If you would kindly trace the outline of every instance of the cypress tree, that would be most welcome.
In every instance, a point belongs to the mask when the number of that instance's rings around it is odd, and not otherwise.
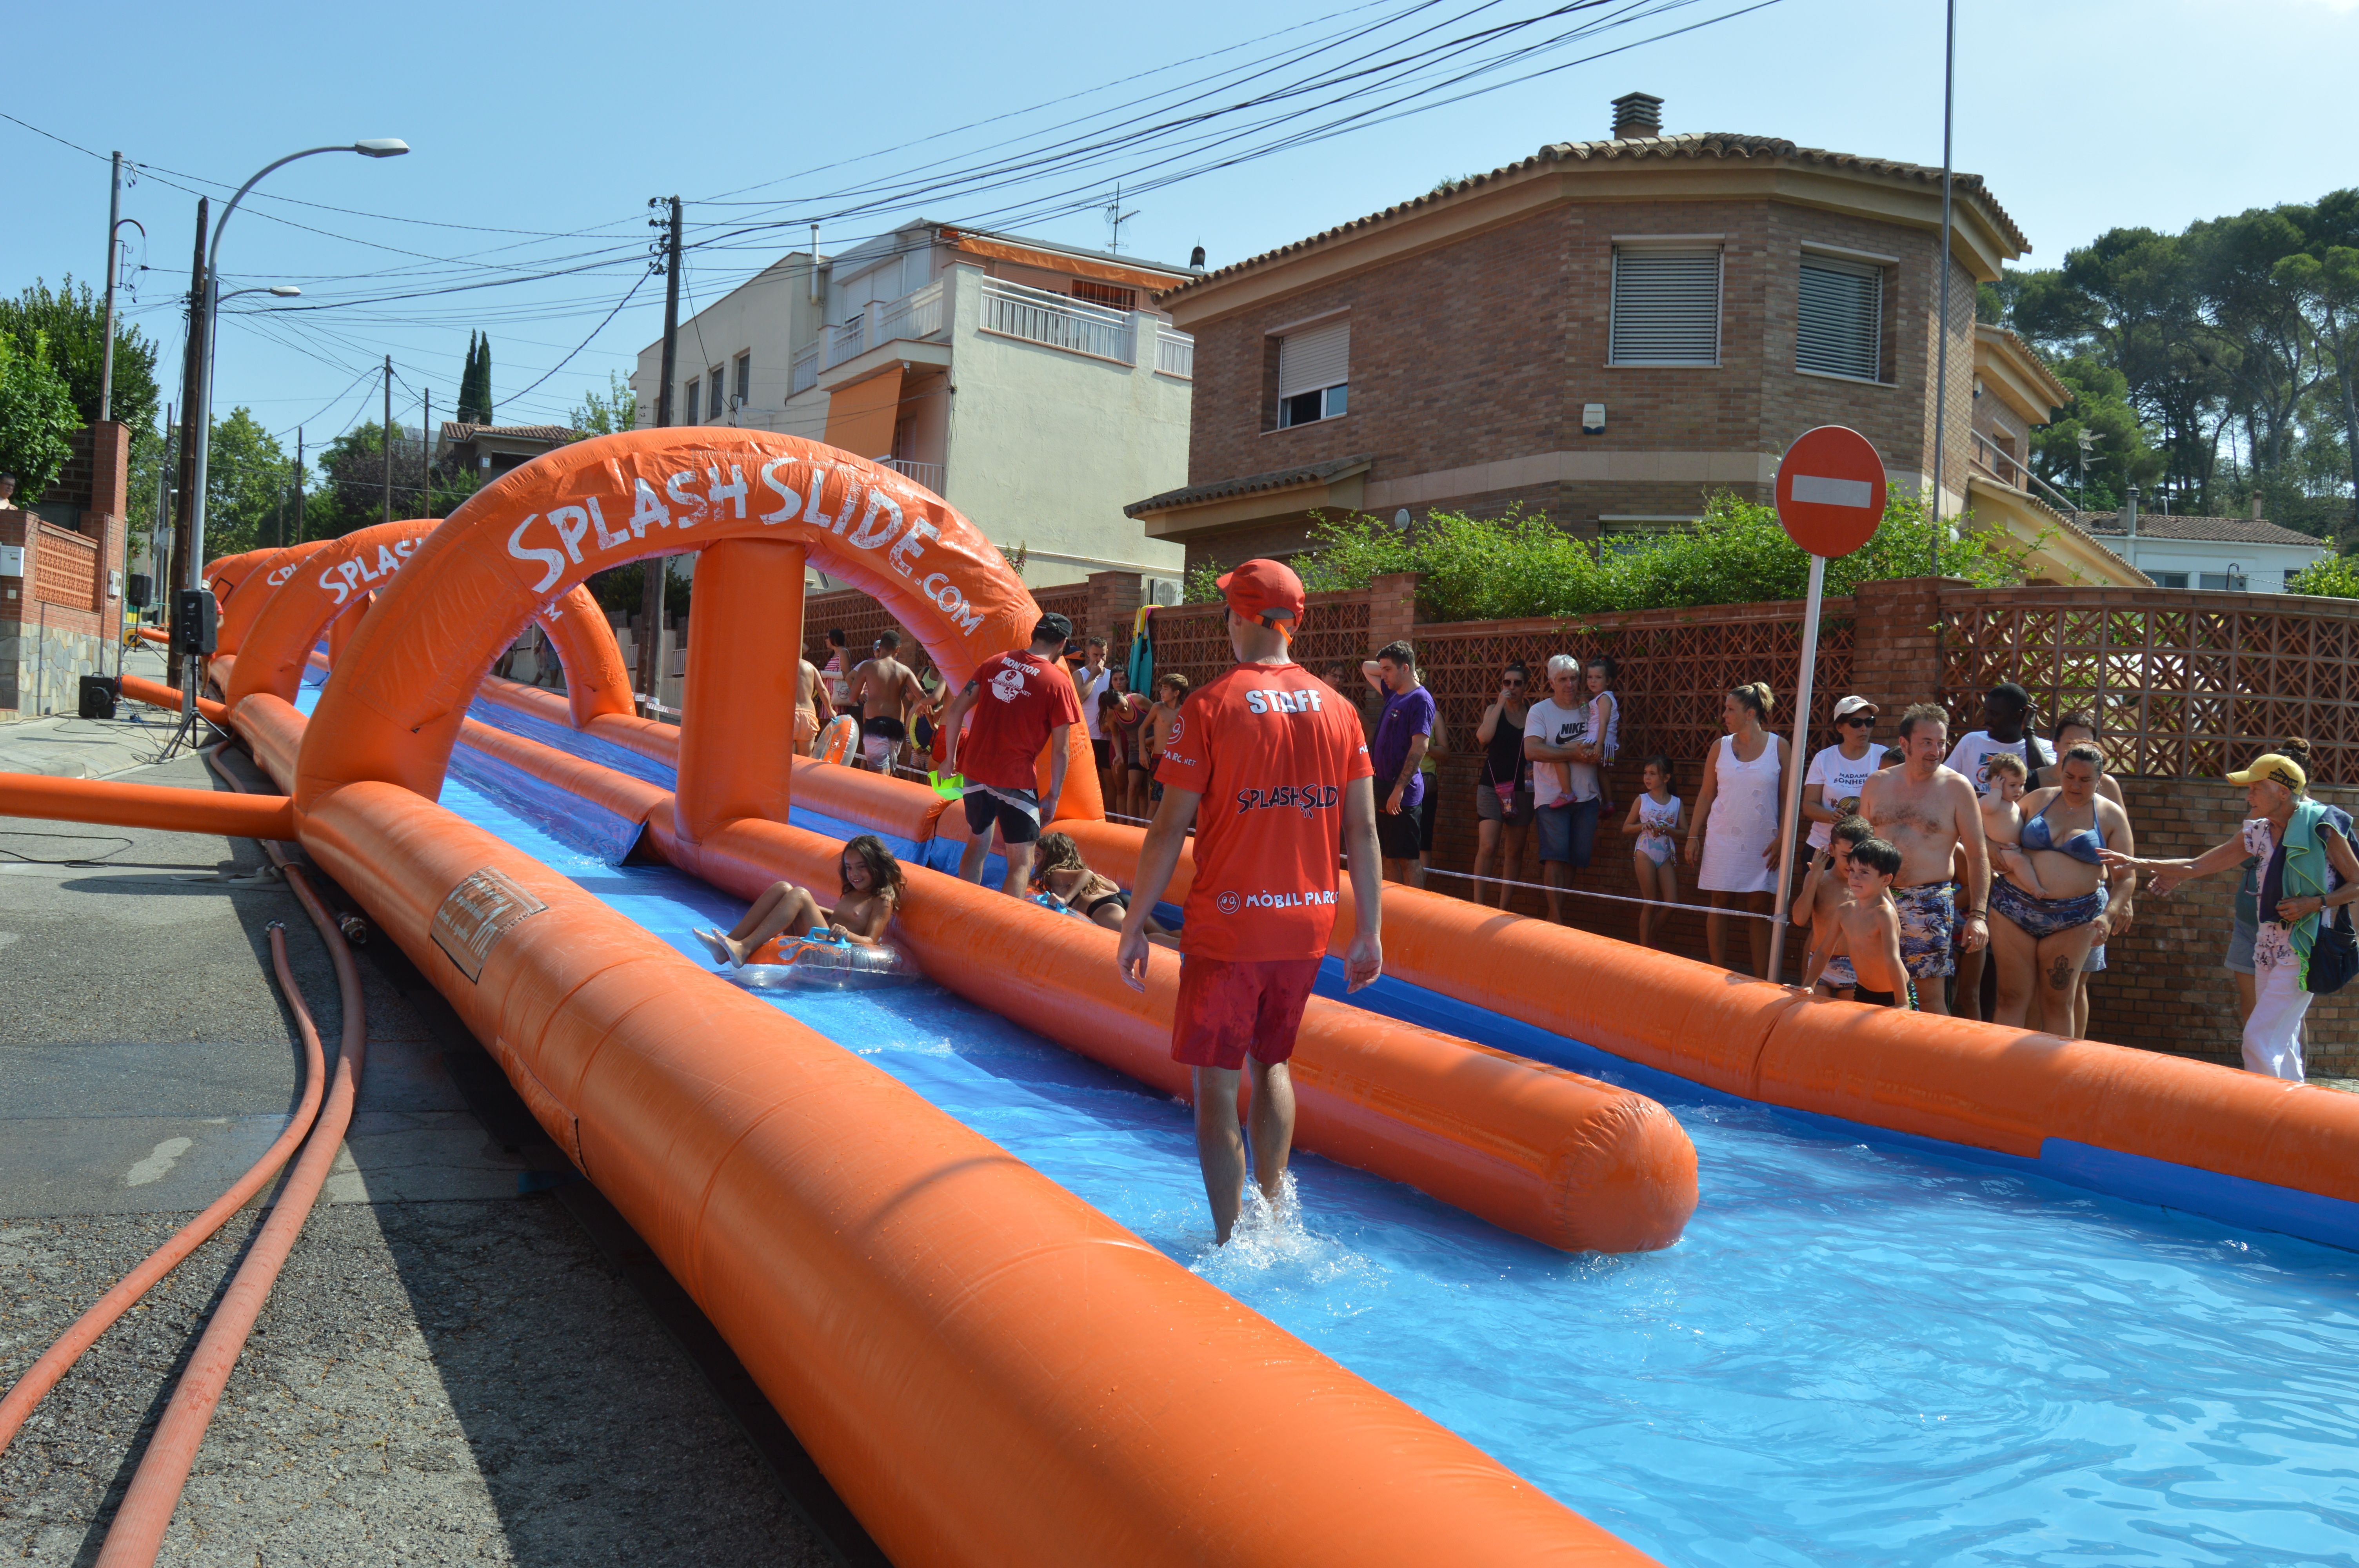
[[[458,394],[456,416],[462,423],[488,424],[492,416],[490,388],[490,357],[488,338],[471,330],[470,341]]]
[[[489,425],[494,420],[494,404],[492,389],[492,356],[488,335],[484,333],[482,339],[478,360],[475,395],[479,421]]]

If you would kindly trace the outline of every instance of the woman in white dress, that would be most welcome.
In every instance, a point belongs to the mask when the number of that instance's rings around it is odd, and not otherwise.
[[[1723,719],[1727,732],[1709,750],[1684,850],[1688,863],[1698,868],[1697,886],[1709,894],[1713,912],[1705,921],[1711,963],[1727,968],[1725,909],[1733,906],[1765,916],[1771,914],[1779,857],[1777,840],[1782,777],[1788,762],[1786,741],[1767,730],[1775,698],[1767,683],[1756,682],[1730,691],[1723,700]],[[1770,932],[1767,919],[1748,920],[1753,975],[1767,974]]]

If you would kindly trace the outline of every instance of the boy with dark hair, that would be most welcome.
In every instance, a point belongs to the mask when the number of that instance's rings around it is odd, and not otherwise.
[[[1854,1000],[1864,1003],[1906,1009],[1909,1006],[1909,981],[1901,953],[1899,914],[1891,893],[1892,883],[1903,866],[1903,854],[1894,844],[1871,837],[1853,847],[1846,880],[1851,898],[1838,913],[1835,946],[1841,955],[1849,957],[1855,979]]]
[[[1838,918],[1850,899],[1848,881],[1850,856],[1857,845],[1874,837],[1874,829],[1865,819],[1852,815],[1832,825],[1828,844],[1813,859],[1790,915],[1795,925],[1809,926],[1810,935],[1801,983],[1805,989],[1822,987],[1826,995],[1848,999],[1857,983],[1850,958],[1838,953]]]

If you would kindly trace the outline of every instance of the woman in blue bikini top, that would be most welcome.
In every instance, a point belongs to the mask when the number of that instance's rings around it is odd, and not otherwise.
[[[2104,762],[2093,747],[2074,746],[2059,762],[2060,785],[2024,796],[2018,840],[2025,862],[2006,869],[1992,892],[1992,947],[1998,957],[1998,999],[1993,1020],[2002,1024],[2030,1025],[2070,1038],[2075,1032],[2073,1002],[2078,973],[2093,945],[2104,939],[2104,920],[2114,895],[2126,896],[2134,884],[2128,873],[2104,866],[2104,851],[2125,849],[2133,840],[2127,816],[2098,790]]]

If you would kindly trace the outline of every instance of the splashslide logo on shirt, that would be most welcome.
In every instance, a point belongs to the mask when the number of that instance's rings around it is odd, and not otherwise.
[[[1241,813],[1267,808],[1297,808],[1307,819],[1319,810],[1334,808],[1340,802],[1340,789],[1333,784],[1276,785],[1266,789],[1245,789],[1237,792],[1235,798]]]

